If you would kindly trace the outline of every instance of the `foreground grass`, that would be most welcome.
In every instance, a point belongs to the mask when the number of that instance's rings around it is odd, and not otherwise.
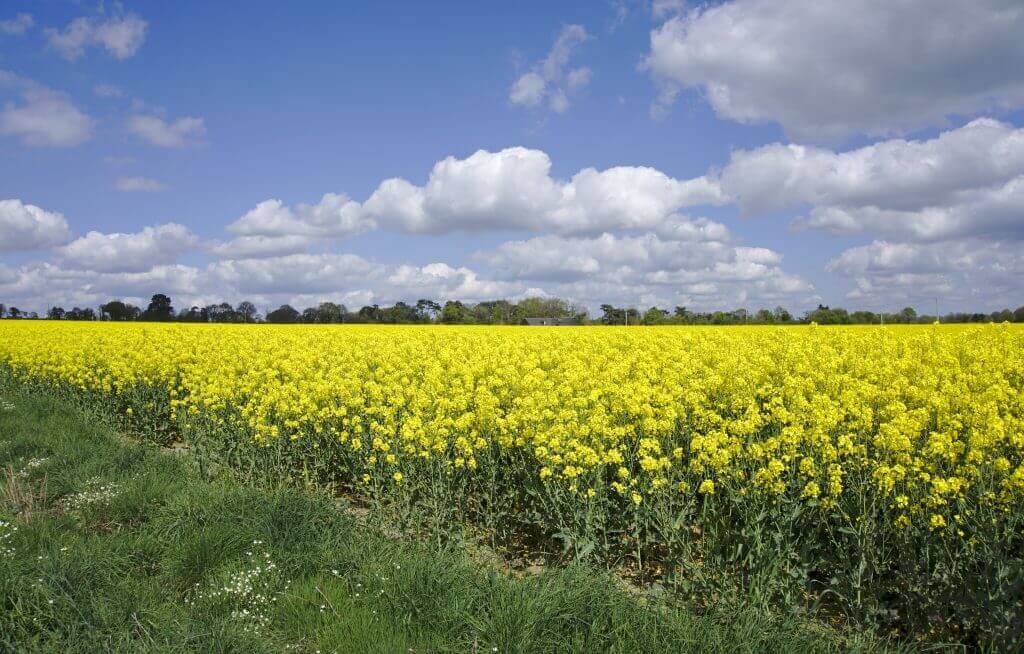
[[[709,652],[792,652],[881,651],[881,646],[867,636],[843,635],[808,621],[723,608],[699,616],[638,598],[604,573],[583,568],[560,569],[518,579],[471,561],[464,553],[390,539],[337,508],[331,498],[287,488],[257,488],[226,479],[203,481],[190,458],[119,438],[111,428],[56,399],[0,388],[0,651],[423,652]]]

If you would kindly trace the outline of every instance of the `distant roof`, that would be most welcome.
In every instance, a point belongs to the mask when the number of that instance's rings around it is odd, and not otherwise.
[[[524,319],[524,324],[531,326],[568,326],[579,325],[580,321],[576,318],[572,317],[553,318],[539,317],[529,317]]]

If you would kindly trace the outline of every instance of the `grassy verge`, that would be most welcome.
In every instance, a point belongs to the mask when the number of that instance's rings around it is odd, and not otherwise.
[[[287,488],[257,487],[226,478],[204,482],[190,457],[121,438],[107,425],[52,397],[0,390],[0,651],[432,652],[647,652],[880,651],[884,647],[868,635],[842,634],[804,619],[722,608],[698,615],[631,594],[606,574],[581,567],[556,569],[520,579],[471,560],[465,553],[393,539],[339,509],[330,497]]]

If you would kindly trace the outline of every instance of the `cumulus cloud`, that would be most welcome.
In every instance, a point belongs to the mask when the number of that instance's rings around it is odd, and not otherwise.
[[[70,61],[78,60],[89,46],[102,47],[113,57],[120,60],[129,58],[135,54],[144,42],[148,26],[146,21],[132,14],[107,18],[81,17],[75,19],[62,30],[51,28],[46,29],[45,33],[49,43],[61,56]]]
[[[142,272],[129,272],[107,273],[69,269],[45,262],[35,262],[18,267],[8,279],[0,278],[0,295],[28,310],[44,311],[51,306],[96,306],[113,298],[121,298],[143,307],[152,295],[159,292],[170,294],[174,299],[199,298],[205,291],[205,278],[201,269],[180,265],[160,265]]]
[[[749,151],[736,151],[720,176],[721,188],[748,215],[811,207],[807,215],[796,221],[796,225],[846,234],[866,233],[911,240],[934,240],[965,236],[1024,237],[1024,130],[992,119],[979,119],[925,141],[890,140],[842,153],[814,147],[775,144]]]
[[[930,243],[899,243],[880,241],[848,249],[828,264],[828,270],[850,278],[855,284],[848,297],[873,304],[917,302],[929,305],[936,298],[949,310],[980,306],[1003,307],[1019,301],[1024,270],[1024,254],[1018,244],[974,239]]]
[[[300,204],[293,209],[276,199],[266,200],[226,227],[228,232],[246,236],[268,236],[339,237],[359,233],[375,227],[374,222],[364,214],[359,203],[353,201],[343,194],[327,193],[316,205]]]
[[[19,13],[13,18],[4,20],[0,20],[0,34],[11,36],[18,36],[23,34],[33,27],[35,21],[31,15],[27,13]]]
[[[52,304],[94,306],[115,296],[143,305],[154,292],[169,293],[178,308],[213,302],[251,300],[263,309],[287,302],[302,308],[326,300],[346,302],[352,306],[377,303],[384,305],[423,298],[472,302],[498,298],[518,299],[530,295],[559,295],[594,308],[605,301],[672,306],[673,302],[699,307],[740,306],[747,302],[767,304],[804,299],[811,287],[800,279],[778,270],[778,254],[757,248],[723,246],[720,251],[702,252],[696,241],[687,246],[672,246],[649,234],[641,238],[606,236],[590,238],[548,237],[563,243],[528,243],[525,247],[559,247],[582,250],[596,262],[579,264],[593,273],[581,277],[556,269],[557,252],[549,255],[552,262],[545,271],[535,268],[518,276],[504,276],[501,270],[487,272],[488,262],[473,267],[437,262],[425,264],[386,264],[351,254],[328,253],[225,259],[201,267],[169,263],[171,255],[148,256],[156,265],[117,266],[97,264],[100,254],[78,263],[65,256],[58,264],[38,262],[0,270],[0,296],[25,308],[42,311]],[[515,243],[499,248],[504,272],[529,256]],[[688,246],[703,259],[684,263]],[[95,246],[108,248],[110,239],[92,237]],[[645,246],[657,250],[653,255],[640,252]],[[117,251],[129,250],[117,238]],[[608,254],[621,249],[628,253],[622,256]],[[105,258],[117,256],[112,250]]]
[[[106,273],[143,273],[159,265],[171,264],[198,244],[198,238],[182,225],[173,222],[153,227],[149,225],[137,233],[104,233],[92,231],[59,249],[58,256],[66,267]]]
[[[37,206],[23,203],[20,199],[0,199],[0,252],[6,251],[33,250],[53,247],[66,242],[70,235],[69,226],[61,213],[47,211]]]
[[[449,157],[436,163],[423,187],[398,177],[383,181],[365,202],[358,202],[343,194],[328,193],[315,205],[300,204],[293,208],[276,199],[265,200],[226,228],[236,235],[341,237],[380,227],[415,234],[441,234],[459,231],[505,231],[512,230],[553,231],[561,233],[596,233],[612,229],[654,229],[680,208],[704,204],[721,204],[725,199],[716,181],[707,177],[678,181],[653,168],[622,166],[601,171],[591,168],[583,169],[566,182],[551,177],[551,159],[542,151],[516,147],[494,152],[480,150],[466,158]]]
[[[304,252],[313,244],[314,239],[301,235],[270,236],[262,235],[239,236],[229,241],[212,244],[209,249],[212,254],[225,259],[240,259],[273,257]]]
[[[129,117],[127,125],[129,132],[155,146],[171,148],[179,148],[194,143],[206,133],[204,119],[196,117],[183,117],[173,121],[167,121],[158,116],[137,114]]]
[[[545,104],[556,113],[562,113],[568,109],[570,97],[589,83],[593,71],[586,67],[569,68],[569,63],[574,51],[589,38],[585,28],[579,25],[568,25],[563,28],[546,57],[517,79],[512,86],[509,93],[509,101],[516,105],[534,108]]]
[[[645,66],[663,88],[662,101],[671,101],[680,88],[699,88],[719,116],[746,123],[776,122],[796,138],[837,139],[856,133],[889,135],[942,124],[949,118],[1024,106],[1024,5],[1000,0],[961,2],[957,0],[859,0],[855,2],[807,2],[803,0],[734,0],[726,3],[699,7],[669,19],[652,32]]]
[[[25,145],[40,147],[66,147],[78,145],[90,138],[93,127],[93,120],[79,109],[63,94],[29,80],[0,69],[0,91],[7,89],[14,90],[20,98],[20,103],[6,102],[0,109],[0,135],[17,136]]]
[[[657,19],[661,19],[681,13],[685,8],[685,0],[652,0],[650,8],[653,18]]]
[[[551,178],[551,159],[542,151],[516,147],[497,152],[479,151],[465,159],[449,157],[435,164],[426,184],[421,187],[401,179],[386,180],[363,205],[363,210],[381,224],[413,233],[443,233],[458,230],[548,230],[566,233],[597,232],[608,229],[650,228],[684,206],[719,203],[723,198],[717,184],[711,179],[676,180],[653,168],[621,166],[600,171],[592,168],[583,169],[566,182]]]
[[[412,301],[420,297],[473,301],[506,296],[522,289],[520,284],[482,279],[474,270],[464,267],[454,267],[444,263],[433,263],[421,266],[409,264],[391,265],[375,262],[353,254],[324,253],[320,254],[297,254],[271,258],[221,261],[210,265],[207,272],[214,284],[228,289],[239,296],[254,296],[270,301],[285,301],[289,298],[308,298],[344,295],[363,297],[368,302],[390,303],[401,300]]]
[[[166,189],[166,185],[155,179],[143,177],[119,177],[115,183],[115,189],[126,192],[158,192]]]
[[[504,243],[492,251],[480,252],[475,257],[493,268],[498,279],[535,281],[554,294],[562,294],[589,304],[617,298],[634,301],[642,297],[667,303],[700,304],[740,302],[772,302],[782,298],[801,299],[813,291],[813,287],[799,277],[782,271],[780,254],[769,249],[736,245],[724,225],[705,219],[694,220],[676,217],[658,231],[631,236],[606,233],[593,237],[572,237],[549,235]]]

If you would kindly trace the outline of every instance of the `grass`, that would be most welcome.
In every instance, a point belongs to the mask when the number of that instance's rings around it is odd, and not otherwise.
[[[226,476],[206,482],[188,454],[171,453],[120,437],[109,425],[56,398],[8,388],[0,394],[0,588],[0,651],[251,652],[794,652],[884,651],[888,646],[866,634],[841,632],[805,618],[772,614],[750,608],[717,607],[699,614],[633,593],[606,573],[583,567],[558,568],[523,577],[510,576],[455,549],[395,539],[340,509],[332,498],[311,491],[245,484]]]

